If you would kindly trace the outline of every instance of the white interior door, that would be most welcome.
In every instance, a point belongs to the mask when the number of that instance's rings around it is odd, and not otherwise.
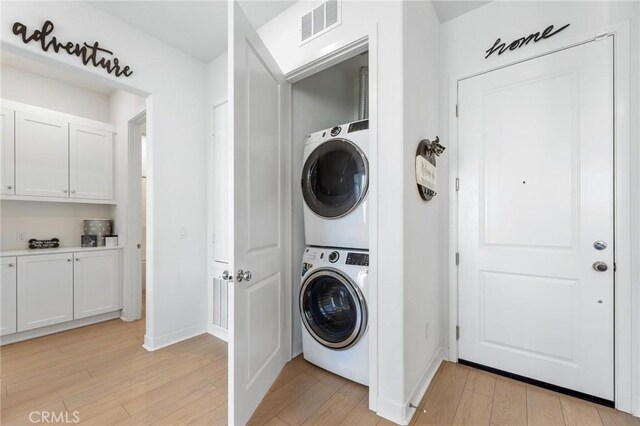
[[[613,400],[614,262],[613,49],[613,39],[608,37],[467,79],[459,82],[459,253],[459,358],[605,399]],[[598,261],[603,271],[595,270]]]
[[[289,254],[289,211],[290,87],[282,73],[237,3],[229,3],[229,76],[230,92],[229,101],[230,139],[233,147],[232,176],[233,199],[230,217],[232,225],[230,271],[235,271],[230,300],[229,423],[235,425],[245,424],[287,361],[290,330],[288,325],[291,299],[286,290],[290,285],[286,258]]]

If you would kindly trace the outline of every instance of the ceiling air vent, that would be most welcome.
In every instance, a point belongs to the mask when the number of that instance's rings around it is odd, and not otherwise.
[[[316,7],[311,11],[301,17],[300,25],[301,45],[320,35],[328,31],[341,23],[341,0],[329,0]]]

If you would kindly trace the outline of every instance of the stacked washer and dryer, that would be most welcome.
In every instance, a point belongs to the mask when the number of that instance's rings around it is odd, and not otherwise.
[[[369,170],[367,155],[369,147],[369,121],[365,119],[309,134],[305,142],[302,187],[304,202],[304,224],[306,244],[303,260],[301,277],[302,283],[299,297],[302,326],[304,359],[327,370],[362,384],[368,385],[368,311],[367,307],[369,256],[369,229],[367,205]]]

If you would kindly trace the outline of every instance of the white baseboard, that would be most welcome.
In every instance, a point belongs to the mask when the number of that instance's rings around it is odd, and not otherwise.
[[[632,414],[637,417],[640,417],[640,396],[635,396],[637,397],[632,397],[632,401],[631,414]]]
[[[154,351],[174,344],[205,333],[207,331],[201,326],[193,326],[195,327],[190,327],[159,337],[152,337],[145,333],[143,348],[148,351]]]
[[[408,425],[417,409],[410,407],[409,403],[418,407],[435,374],[441,364],[445,360],[446,348],[442,347],[437,350],[432,358],[427,365],[410,396],[408,401],[403,404],[384,398],[380,398],[378,402],[378,415],[388,420],[400,425]]]
[[[121,311],[116,311],[80,319],[44,327],[3,336],[0,339],[0,345],[4,345],[18,342],[64,331],[106,321],[120,318],[121,314]]]
[[[208,333],[226,342],[228,342],[228,330],[212,324],[211,323],[208,327]]]

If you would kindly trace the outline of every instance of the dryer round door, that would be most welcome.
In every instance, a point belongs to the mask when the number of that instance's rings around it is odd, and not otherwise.
[[[353,143],[344,139],[332,139],[318,146],[309,156],[304,165],[302,173],[302,191],[306,205],[316,214],[325,218],[338,218],[346,215],[357,207],[365,198],[368,188],[368,161],[363,152]]]
[[[303,283],[300,294],[300,310],[303,324],[309,333],[321,344],[329,348],[339,350],[348,348],[356,344],[366,332],[367,324],[367,311],[366,302],[360,288],[346,276],[334,269],[325,268],[317,270],[308,276]]]

